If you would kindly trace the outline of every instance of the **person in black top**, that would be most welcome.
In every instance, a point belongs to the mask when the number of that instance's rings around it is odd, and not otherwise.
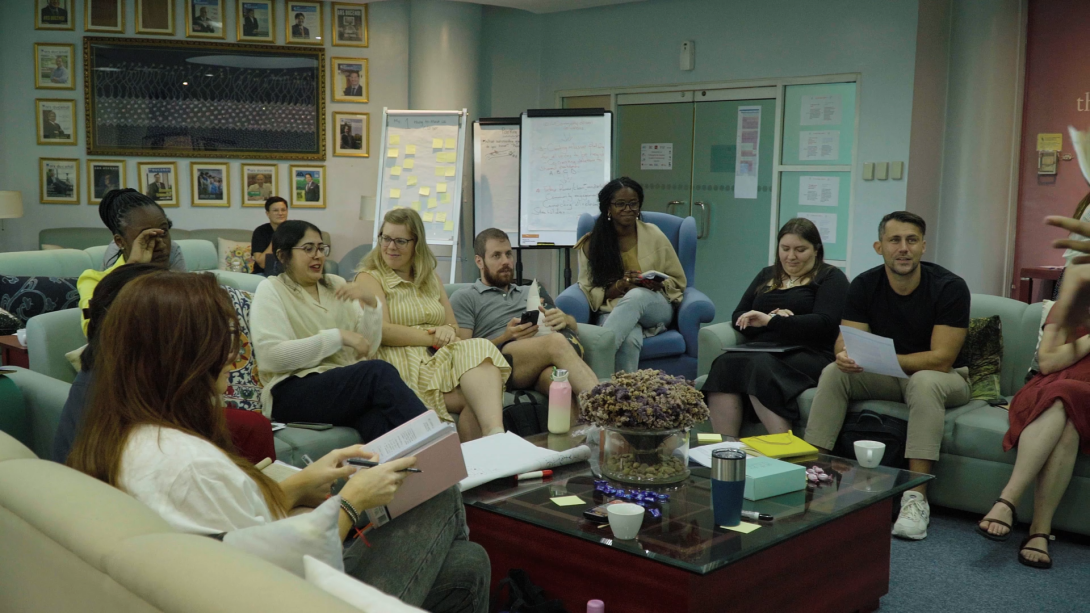
[[[967,365],[957,362],[969,325],[970,293],[963,279],[936,264],[919,261],[925,250],[925,221],[915,214],[899,211],[884,216],[879,226],[879,241],[874,244],[875,251],[883,256],[884,264],[859,275],[851,283],[841,324],[892,339],[901,369],[908,375],[908,379],[868,373],[847,355],[842,334],[836,343],[836,361],[823,370],[807,423],[806,440],[825,451],[832,448],[843,424],[849,401],[872,399],[907,403],[909,416],[906,452],[910,470],[928,474],[939,457],[946,407],[963,405],[970,400]],[[916,540],[925,538],[930,515],[924,485],[904,493],[899,517],[893,528],[894,536]]]
[[[272,196],[266,199],[265,208],[269,222],[258,227],[254,230],[251,241],[251,251],[254,261],[254,268],[253,273],[268,276],[276,273],[276,261],[274,257],[271,261],[266,257],[272,253],[271,241],[274,232],[279,225],[287,220],[288,208],[286,200],[278,196]],[[266,264],[272,265],[268,270]]]
[[[735,329],[749,341],[799,347],[783,353],[759,352],[725,352],[715,360],[702,390],[706,395],[714,431],[737,438],[747,402],[770,433],[786,433],[799,418],[796,398],[802,391],[815,386],[823,368],[833,361],[833,347],[849,282],[841,270],[823,262],[823,245],[817,227],[808,219],[796,218],[785,223],[778,235],[777,261],[759,272],[741,299],[732,316]]]

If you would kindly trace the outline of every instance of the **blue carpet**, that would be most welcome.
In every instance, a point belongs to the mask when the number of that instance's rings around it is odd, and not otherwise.
[[[975,532],[977,516],[933,507],[927,538],[922,541],[892,539],[890,591],[881,601],[881,613],[952,611],[963,613],[986,612],[1084,612],[1090,610],[1090,538],[1062,533],[1048,546],[1055,566],[1050,570],[1031,569],[1017,561],[1018,544],[1028,534],[1026,524],[1017,525],[1009,541],[1002,543],[990,541]]]

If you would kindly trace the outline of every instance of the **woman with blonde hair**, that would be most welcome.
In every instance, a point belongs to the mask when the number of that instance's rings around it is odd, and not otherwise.
[[[502,411],[503,386],[510,374],[510,367],[497,348],[486,339],[458,339],[455,315],[436,271],[437,260],[427,246],[423,221],[412,209],[400,208],[389,211],[384,217],[377,244],[360,264],[354,282],[338,291],[338,295],[353,298],[375,296],[382,305],[382,344],[376,356],[394,365],[410,388],[444,420],[452,420],[450,413],[460,414],[458,428],[461,439],[465,441],[503,432]]]

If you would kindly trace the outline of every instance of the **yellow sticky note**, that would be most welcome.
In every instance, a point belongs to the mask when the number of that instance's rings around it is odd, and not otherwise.
[[[436,157],[438,162],[447,163],[454,163],[456,160],[456,156],[454,152],[442,152],[438,153]]]
[[[389,144],[392,145],[399,145],[400,143],[400,136],[398,135],[390,135],[389,138]]]
[[[717,443],[722,442],[722,435],[714,433],[698,433],[697,436],[698,443],[706,444],[709,443]]]
[[[434,214],[431,212],[424,212],[422,216],[422,220],[426,222],[431,222],[434,218]]]
[[[400,176],[402,172],[402,167],[400,166],[393,166],[390,171],[392,176]]]
[[[406,145],[405,149],[406,155],[416,155],[416,146],[414,145]]]
[[[456,147],[456,139],[452,138],[448,138],[446,139],[445,140],[445,147],[443,148],[452,149]]]
[[[390,191],[390,198],[400,198],[401,194],[399,189],[395,188],[391,188]]]
[[[437,193],[446,193],[447,189],[447,187],[446,183],[440,182],[438,183],[437,184],[436,189]]]
[[[428,200],[428,208],[430,209],[435,208],[438,206],[437,199],[434,197],[430,197]]]
[[[454,177],[456,174],[456,169],[454,166],[450,166],[445,169],[446,170],[445,175],[447,177]]]
[[[579,496],[571,495],[572,496],[556,497],[551,498],[551,501],[560,506],[573,506],[586,504]]]
[[[444,193],[446,194],[442,194],[440,201],[443,203],[448,203],[452,200],[449,193]]]
[[[444,222],[446,221],[447,213],[445,212],[438,212],[437,214],[436,212],[435,220],[438,222]]]
[[[427,196],[430,195],[431,191],[429,187],[420,187],[419,190],[419,194],[423,196]]]
[[[742,533],[747,534],[756,530],[760,528],[760,525],[743,521],[737,526],[719,526],[724,529]]]
[[[447,221],[444,225],[444,230],[447,231],[453,231],[454,229],[454,222],[452,221]]]
[[[389,158],[397,158],[399,155],[399,150],[396,148],[391,148],[389,149],[388,150],[388,154],[387,154]]]
[[[404,168],[407,169],[413,169],[415,165],[415,160],[413,159],[406,159],[404,163]]]
[[[436,166],[435,169],[435,175],[440,177],[445,176],[446,168],[447,167],[441,166]]]
[[[418,211],[420,210],[420,205],[419,201],[415,201],[410,204],[410,206],[413,210]]]
[[[414,175],[409,175],[407,178],[407,186],[413,186],[417,184],[417,177]]]
[[[443,147],[443,140],[439,138],[433,138],[432,144],[432,148],[435,149],[442,149]]]

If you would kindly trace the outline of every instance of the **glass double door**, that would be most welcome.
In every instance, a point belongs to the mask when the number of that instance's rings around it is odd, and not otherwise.
[[[768,265],[775,231],[772,200],[774,127],[776,102],[772,97],[736,100],[697,101],[702,92],[678,92],[679,102],[640,101],[659,95],[618,97],[617,153],[619,174],[633,178],[645,188],[644,210],[696,218],[698,233],[695,286],[709,296],[716,306],[715,322],[728,321],[744,291],[760,269]]]

